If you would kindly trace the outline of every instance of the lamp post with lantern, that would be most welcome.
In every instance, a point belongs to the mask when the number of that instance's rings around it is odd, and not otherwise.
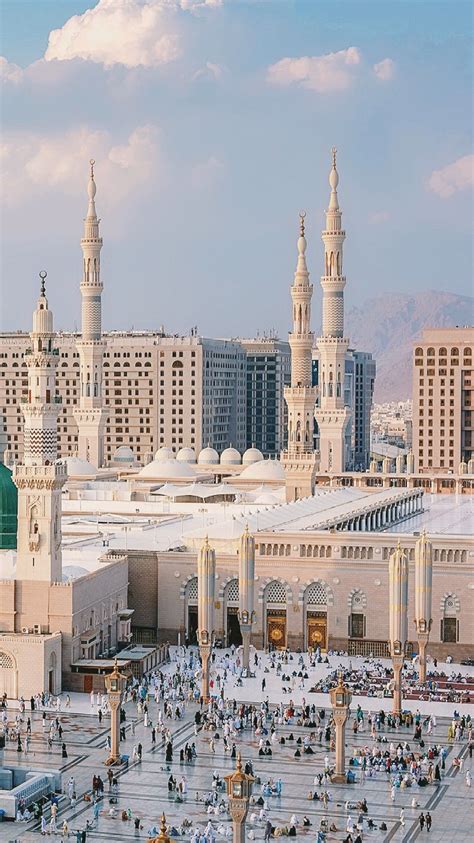
[[[419,678],[422,683],[426,683],[426,648],[428,643],[432,622],[431,612],[432,608],[432,592],[433,552],[432,543],[428,540],[425,530],[415,544],[415,617],[414,622],[416,627],[419,651]]]
[[[119,673],[117,659],[115,658],[113,671],[105,676],[105,684],[107,692],[108,702],[111,713],[111,746],[109,756],[105,763],[109,765],[120,763],[120,750],[119,746],[120,738],[120,718],[119,713],[122,695],[127,679],[126,675]]]
[[[233,823],[233,843],[245,843],[245,821],[247,816],[254,777],[249,775],[242,771],[241,753],[238,753],[237,758],[236,770],[232,773],[225,776],[229,805],[229,809]]]
[[[159,835],[150,840],[150,843],[171,843],[171,839],[167,833],[166,817],[163,811],[161,816],[160,825],[160,831]]]
[[[330,690],[330,695],[336,734],[335,747],[336,754],[335,761],[335,771],[332,777],[332,781],[338,783],[346,782],[345,762],[345,727],[350,711],[350,705],[352,698],[352,694],[348,687],[343,683],[343,675],[340,671],[338,674],[338,685]]]
[[[393,714],[400,715],[402,708],[402,696],[401,675],[404,662],[407,639],[408,624],[407,617],[408,595],[408,559],[399,542],[396,549],[390,556],[389,565],[389,592],[390,596],[389,617],[389,642],[394,674],[393,709]]]
[[[209,661],[211,653],[214,622],[215,580],[216,568],[215,551],[210,547],[207,536],[198,556],[198,628],[197,633],[199,649],[202,663],[202,670],[201,693],[205,701],[209,700]]]
[[[253,536],[249,534],[248,525],[240,538],[239,557],[239,622],[242,635],[243,649],[243,666],[248,672],[249,666],[250,641],[252,626],[255,620],[254,601],[255,559],[255,542]]]

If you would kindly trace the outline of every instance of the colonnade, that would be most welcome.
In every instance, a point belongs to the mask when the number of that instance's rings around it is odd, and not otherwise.
[[[338,531],[354,531],[369,532],[383,530],[385,527],[411,517],[417,513],[423,511],[423,492],[414,490],[413,494],[408,495],[404,498],[396,501],[382,504],[380,506],[369,512],[357,514],[335,525]]]

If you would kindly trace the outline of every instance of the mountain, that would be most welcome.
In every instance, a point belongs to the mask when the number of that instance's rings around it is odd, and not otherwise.
[[[350,337],[350,346],[358,350],[372,352],[376,360],[377,370],[374,401],[380,402],[410,398],[412,393],[412,354],[413,342],[420,337],[422,330],[429,327],[450,327],[472,324],[474,298],[441,291],[425,291],[413,295],[400,293],[387,293],[371,298],[362,305],[349,310],[346,317],[346,335]]]

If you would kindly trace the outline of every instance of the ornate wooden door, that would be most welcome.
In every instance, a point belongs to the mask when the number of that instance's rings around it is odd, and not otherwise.
[[[308,647],[312,647],[314,649],[318,647],[322,650],[327,650],[327,617],[308,617],[307,622],[307,637]]]
[[[267,640],[269,645],[271,645],[277,649],[282,649],[286,648],[286,615],[276,616],[272,615],[267,617]]]

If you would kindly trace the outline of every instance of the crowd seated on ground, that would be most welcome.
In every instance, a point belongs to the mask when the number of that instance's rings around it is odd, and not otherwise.
[[[472,677],[454,671],[449,675],[435,668],[428,671],[427,681],[424,685],[419,682],[419,675],[415,664],[406,662],[402,674],[402,691],[404,698],[433,701],[469,703],[474,693],[474,681]],[[344,681],[350,688],[353,694],[381,698],[393,696],[393,674],[391,668],[374,659],[364,659],[362,663],[354,665],[350,662],[349,667],[340,665],[318,681],[310,690],[312,692],[327,693],[338,684],[339,673],[342,672]]]

